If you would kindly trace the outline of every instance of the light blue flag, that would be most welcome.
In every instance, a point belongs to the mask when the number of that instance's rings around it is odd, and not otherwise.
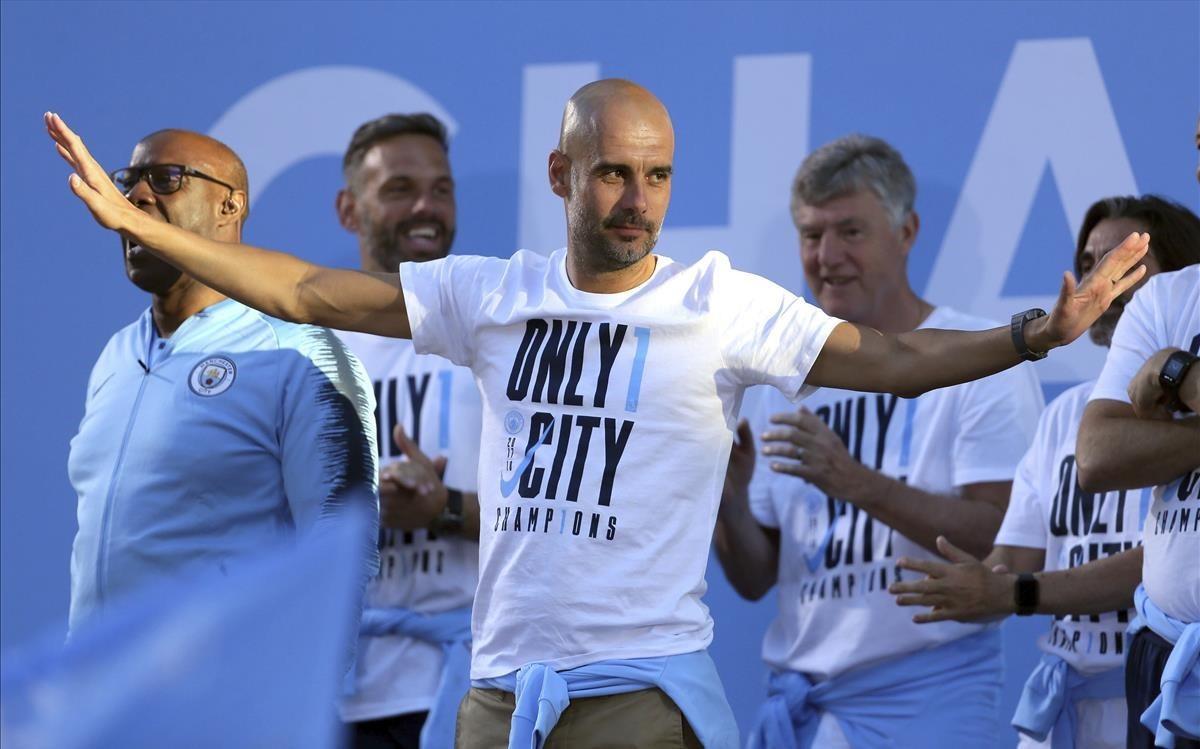
[[[148,589],[115,604],[96,621],[74,634],[68,645],[35,648],[6,656],[0,686],[0,742],[6,747],[72,749],[91,747],[332,747],[338,744],[341,728],[335,711],[340,679],[350,661],[361,604],[362,537],[367,531],[358,517],[347,512],[342,523],[327,525],[321,534],[231,566],[229,577],[180,580],[168,587]]]

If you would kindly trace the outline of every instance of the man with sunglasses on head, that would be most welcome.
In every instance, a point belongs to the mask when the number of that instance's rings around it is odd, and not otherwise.
[[[377,513],[372,387],[361,366],[329,330],[276,320],[246,307],[195,280],[127,238],[121,238],[126,276],[151,297],[150,308],[111,338],[89,375],[84,416],[70,449],[69,475],[78,496],[78,524],[71,564],[70,629],[73,635],[129,593],[163,581],[233,572],[243,559],[293,535],[314,534],[363,513],[373,521]],[[219,241],[238,242],[247,215],[248,181],[243,163],[229,147],[207,136],[183,130],[162,130],[145,137],[135,147],[129,167],[112,172],[113,181],[135,207],[150,217]],[[363,586],[375,567],[375,527],[370,521],[363,528]]]

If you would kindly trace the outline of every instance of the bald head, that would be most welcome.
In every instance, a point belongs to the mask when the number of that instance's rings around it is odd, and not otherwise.
[[[564,199],[568,228],[568,250],[574,278],[618,273],[622,277],[641,277],[655,266],[649,255],[655,245],[669,203],[674,145],[673,128],[666,108],[652,93],[628,80],[610,79],[590,83],[575,93],[567,103],[563,117],[558,148],[549,155],[548,170],[552,192]]]
[[[651,92],[635,83],[622,79],[604,79],[587,84],[578,90],[566,104],[560,131],[559,150],[573,158],[582,151],[596,148],[602,138],[613,131],[653,133],[656,137],[669,139],[673,146],[673,129],[667,109]]]
[[[135,148],[134,155],[135,162],[139,150],[153,146],[155,151],[165,151],[179,155],[180,162],[232,185],[238,190],[248,194],[248,176],[243,162],[232,149],[220,141],[204,134],[182,129],[163,129],[150,134],[141,139]]]

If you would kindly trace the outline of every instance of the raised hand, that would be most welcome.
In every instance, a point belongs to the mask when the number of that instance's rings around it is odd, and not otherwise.
[[[47,112],[44,116],[45,125],[58,153],[74,171],[68,180],[72,192],[81,199],[98,223],[105,228],[121,232],[127,231],[136,221],[146,216],[131,204],[111,180],[108,175],[92,156],[79,136],[55,113]]]
[[[913,616],[914,623],[928,623],[947,620],[971,622],[1000,618],[1014,612],[1014,576],[1001,566],[990,569],[977,558],[953,545],[942,535],[936,541],[938,550],[948,561],[902,558],[896,563],[900,568],[926,574],[926,579],[911,581],[898,581],[889,586],[889,592],[897,596],[897,604],[903,606],[931,606],[931,611]]]
[[[854,503],[870,493],[872,472],[851,456],[842,440],[818,417],[804,407],[797,411],[775,414],[769,419],[775,426],[762,435],[763,443],[762,454],[771,458],[770,469],[776,472],[796,476],[809,482],[829,496]]]
[[[1139,281],[1146,273],[1145,266],[1137,264],[1149,249],[1150,235],[1145,233],[1132,233],[1117,247],[1105,255],[1101,262],[1077,283],[1069,271],[1065,272],[1057,301],[1048,316],[1029,323],[1026,328],[1026,342],[1032,351],[1047,351],[1054,347],[1069,344],[1085,332],[1109,306],[1111,302]]]
[[[440,456],[432,459],[425,455],[409,437],[401,426],[397,424],[392,435],[406,460],[392,462],[380,470],[380,515],[383,526],[408,530],[428,527],[447,505],[447,488],[441,478],[445,468],[446,458]]]

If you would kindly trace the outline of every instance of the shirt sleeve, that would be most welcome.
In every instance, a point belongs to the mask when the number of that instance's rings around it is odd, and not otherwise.
[[[1157,279],[1153,279],[1137,292],[1122,314],[1114,331],[1111,345],[1102,370],[1089,400],[1105,399],[1129,403],[1128,386],[1134,376],[1151,356],[1164,346],[1165,337],[1156,330],[1154,305],[1155,291],[1160,287],[1154,283]]]
[[[488,264],[498,262],[493,258],[451,255],[445,258],[423,262],[407,262],[400,265],[399,272],[414,348],[417,353],[437,354],[460,366],[470,367],[475,355],[475,324],[482,294],[483,274]]]
[[[1053,430],[1048,410],[1039,422],[1034,440],[1018,465],[1005,515],[995,540],[995,545],[1001,545],[1045,549],[1047,544],[1048,503],[1056,486],[1053,476],[1049,475],[1048,466],[1052,465],[1055,441],[1050,434]]]
[[[299,534],[320,533],[324,527],[343,522],[352,514],[362,514],[368,520],[363,525],[363,587],[377,569],[378,480],[373,387],[362,365],[330,330],[308,326],[296,326],[281,343],[281,403],[279,423],[279,446],[284,492],[296,529]]]
[[[774,386],[790,400],[797,401],[812,389],[805,389],[805,380],[831,332],[841,321],[826,314],[820,309],[765,278],[728,269],[722,297],[724,327],[722,345],[725,361],[739,383],[745,386],[764,384]]]
[[[1012,480],[1016,467],[1032,441],[1044,403],[1041,387],[1031,367],[1020,366],[962,386],[959,416],[959,428],[955,436],[952,451],[954,485],[959,487],[977,483]]]

